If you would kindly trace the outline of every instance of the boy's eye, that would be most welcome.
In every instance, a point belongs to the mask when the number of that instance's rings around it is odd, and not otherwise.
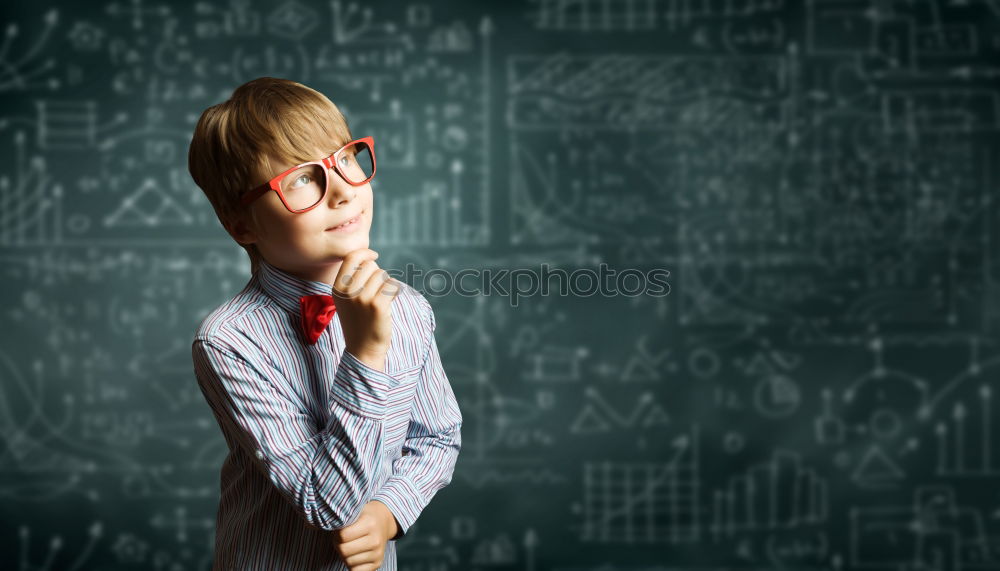
[[[291,188],[298,188],[309,183],[312,179],[308,173],[302,173],[295,177]]]
[[[341,156],[340,160],[342,164],[343,168],[349,166],[351,161],[349,156],[345,155]]]

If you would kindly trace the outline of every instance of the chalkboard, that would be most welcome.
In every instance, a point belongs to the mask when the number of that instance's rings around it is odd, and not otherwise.
[[[541,0],[521,2],[206,1],[108,0],[101,2],[5,2],[0,10],[0,199],[4,341],[0,357],[0,531],[4,569],[210,569],[224,440],[195,382],[189,348],[198,322],[247,284],[249,264],[187,172],[187,147],[199,113],[252,77],[291,78],[323,92],[342,109],[355,136],[373,135],[379,157],[372,242],[382,267],[427,271],[406,278],[434,307],[441,355],[464,415],[463,446],[451,485],[439,491],[398,547],[400,570],[1000,570],[1000,409],[993,394],[1000,377],[997,188],[1000,181],[1000,4],[990,0]],[[573,278],[570,290],[535,288],[543,270]],[[592,281],[606,269],[613,292]]]

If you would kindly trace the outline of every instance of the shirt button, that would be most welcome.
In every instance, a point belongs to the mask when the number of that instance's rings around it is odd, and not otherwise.
[[[258,459],[263,460],[264,458],[264,454],[262,450],[258,449],[255,454]]]

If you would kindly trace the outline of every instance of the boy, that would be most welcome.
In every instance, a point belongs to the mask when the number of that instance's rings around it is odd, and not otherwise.
[[[220,426],[230,451],[222,465],[213,569],[396,570],[395,546],[438,490],[449,484],[461,445],[462,416],[442,365],[434,335],[436,321],[429,302],[413,288],[390,278],[374,261],[379,255],[368,247],[374,205],[370,181],[376,171],[373,138],[353,138],[339,109],[321,93],[293,81],[264,77],[240,85],[228,100],[205,110],[195,128],[189,151],[189,172],[209,199],[225,229],[250,255],[252,276],[243,290],[209,314],[200,324],[191,349],[198,384]]]

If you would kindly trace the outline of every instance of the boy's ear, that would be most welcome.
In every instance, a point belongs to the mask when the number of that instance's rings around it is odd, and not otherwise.
[[[248,244],[256,242],[257,238],[256,234],[249,226],[242,215],[238,215],[234,220],[230,220],[225,226],[228,233],[238,242],[242,244]]]

